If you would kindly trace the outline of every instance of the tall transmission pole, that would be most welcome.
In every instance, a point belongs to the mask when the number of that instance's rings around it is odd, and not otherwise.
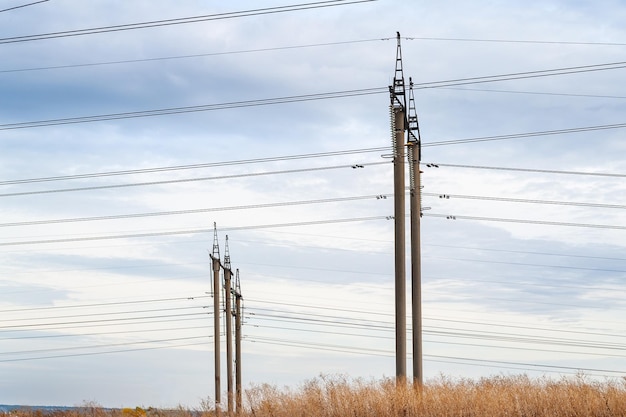
[[[225,308],[226,345],[227,378],[227,409],[228,415],[232,415],[233,411],[233,374],[232,365],[233,361],[232,348],[232,310],[231,301],[232,297],[231,290],[231,265],[228,241],[228,235],[226,235],[225,239],[224,272],[224,286]]]
[[[410,220],[411,272],[412,304],[412,333],[413,383],[419,386],[423,386],[422,333],[421,285],[421,215],[422,211],[421,202],[421,174],[419,166],[421,158],[421,140],[418,121],[413,92],[413,83],[410,77],[407,136],[410,188]]]
[[[242,336],[241,332],[242,320],[242,297],[239,274],[239,269],[236,270],[235,287],[235,350],[236,354],[235,365],[235,374],[236,410],[237,416],[243,411],[242,404],[242,388],[241,349],[241,340]]]
[[[214,344],[215,396],[215,405],[216,413],[219,413],[221,398],[221,391],[220,376],[221,372],[220,365],[220,266],[220,259],[218,239],[216,224],[214,222],[214,236],[213,247],[211,257],[212,261],[213,279],[214,314]]]
[[[398,382],[406,379],[406,281],[405,214],[405,175],[404,162],[405,158],[404,141],[406,100],[402,62],[400,34],[398,31],[397,36],[397,49],[395,71],[393,86],[389,86],[391,102],[390,106],[392,135],[394,172],[394,223],[395,245],[395,321],[396,343],[396,378]]]

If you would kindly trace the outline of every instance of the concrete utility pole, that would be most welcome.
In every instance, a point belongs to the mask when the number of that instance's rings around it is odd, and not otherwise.
[[[405,156],[403,139],[404,135],[404,109],[394,107],[395,131],[396,136],[394,154],[394,209],[395,243],[395,299],[396,363],[396,379],[406,379],[406,295],[405,220],[405,173],[404,164]]]
[[[405,218],[405,171],[404,164],[405,158],[404,141],[406,101],[402,63],[400,36],[398,31],[397,36],[397,46],[396,65],[393,86],[390,86],[392,134],[394,173],[394,222],[395,244],[395,320],[396,342],[396,378],[398,382],[406,379],[406,277]]]
[[[235,298],[236,302],[235,311],[235,349],[236,353],[235,366],[236,382],[235,380],[236,402],[236,412],[238,416],[243,411],[242,406],[242,390],[241,357],[241,344],[242,308],[242,298],[239,274],[239,269],[236,270],[235,289]]]
[[[232,354],[232,310],[231,301],[232,297],[231,290],[231,274],[232,276],[228,240],[228,236],[226,234],[224,264],[224,282],[225,302],[226,334],[227,387],[227,407],[228,415],[232,415],[233,411],[233,374],[232,365],[233,361]]]
[[[211,257],[212,261],[213,279],[214,313],[214,335],[215,387],[215,411],[219,414],[221,399],[221,391],[220,376],[221,372],[220,365],[220,275],[220,261],[219,248],[216,225],[214,222],[214,236],[213,249]]]
[[[419,165],[421,158],[421,140],[413,93],[413,83],[410,77],[409,102],[407,138],[409,166],[410,192],[411,268],[412,300],[412,333],[413,381],[417,386],[423,386],[422,333],[421,285],[421,215],[422,211],[421,202],[421,173]]]

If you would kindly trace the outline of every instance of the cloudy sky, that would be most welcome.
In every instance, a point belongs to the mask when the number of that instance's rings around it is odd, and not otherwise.
[[[626,373],[624,284],[626,280],[626,157],[625,1],[426,1],[390,0],[295,3],[277,1],[51,0],[23,7],[29,0],[4,0],[0,6],[0,379],[0,404],[73,405],[92,400],[106,406],[195,406],[214,399],[213,334],[210,255],[216,222],[222,258],[227,234],[233,269],[239,269],[244,305],[243,387],[261,383],[293,386],[324,373],[376,379],[395,375],[394,345],[393,192],[388,88],[394,77],[397,31],[401,36],[405,79],[412,77],[422,139],[423,202],[422,235],[425,378],[524,374],[557,378],[581,372],[601,379]],[[227,384],[222,362],[222,387]]]

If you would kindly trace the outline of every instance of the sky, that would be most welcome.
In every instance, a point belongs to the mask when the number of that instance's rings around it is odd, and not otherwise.
[[[244,309],[242,373],[244,389],[262,383],[293,387],[324,374],[369,379],[394,377],[394,207],[388,86],[393,82],[399,31],[406,86],[411,76],[422,142],[422,293],[424,379],[526,374],[533,377],[557,379],[582,374],[603,381],[626,373],[625,310],[626,250],[626,162],[625,1],[423,1],[391,0],[294,3],[282,1],[51,0],[30,5],[28,0],[3,0],[0,9],[0,309],[0,404],[79,405],[89,400],[105,406],[196,407],[215,400],[210,256],[216,230],[223,262],[226,237],[233,270],[239,270]],[[222,336],[222,389],[226,390],[225,344]]]

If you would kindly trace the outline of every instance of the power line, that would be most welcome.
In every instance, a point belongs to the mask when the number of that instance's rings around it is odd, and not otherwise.
[[[0,10],[0,13],[21,8],[22,8],[34,5],[45,2],[50,1],[48,0],[39,0],[41,1],[37,1],[25,4],[18,6],[16,6]]]
[[[447,245],[442,245],[430,243],[426,246],[449,248],[484,251],[499,252],[521,254],[541,255],[550,256],[568,257],[588,259],[613,260],[616,261],[626,261],[626,258],[614,257],[595,256],[575,254],[558,253],[550,252],[528,251],[515,250],[494,248],[474,247],[463,246]]]
[[[108,329],[104,332],[74,334],[70,333],[56,334],[44,334],[25,336],[20,336],[4,337],[0,336],[0,340],[22,340],[45,339],[70,338],[80,338],[96,336],[126,335],[142,333],[167,332],[174,331],[182,331],[204,329],[205,331],[208,327],[204,324],[199,326],[177,327],[161,328],[138,329],[130,330],[112,331]]]
[[[183,165],[125,170],[100,172],[69,175],[34,178],[0,181],[0,185],[9,185],[31,183],[93,178],[111,176],[130,175],[171,171],[198,169],[251,164],[315,158],[319,158],[335,156],[352,155],[356,154],[388,151],[390,147],[375,147],[373,148],[365,148],[303,154],[286,155],[280,156],[238,160]]]
[[[226,175],[207,177],[187,178],[171,180],[150,181],[137,183],[116,184],[108,185],[67,188],[60,189],[40,190],[21,192],[6,193],[0,194],[0,198],[5,197],[11,197],[40,194],[45,194],[67,192],[90,191],[131,187],[160,185],[204,181],[252,177],[270,175],[287,174],[322,171],[326,170],[352,168],[388,164],[388,162],[373,162],[369,163],[359,163],[358,166],[353,164],[347,165],[340,165],[321,167],[303,168],[287,170],[258,172]]]
[[[0,130],[9,130],[42,127],[86,123],[112,120],[129,119],[187,113],[211,111],[229,109],[270,105],[329,99],[350,97],[386,93],[387,87],[374,88],[343,91],[271,98],[255,100],[251,100],[213,104],[148,110],[107,114],[90,116],[74,117],[5,124],[0,124]]]
[[[491,136],[463,139],[423,143],[422,146],[426,147],[433,146],[453,145],[471,143],[493,141],[505,140],[553,135],[568,134],[585,132],[602,130],[619,129],[626,127],[626,123],[620,123],[618,124],[611,124],[592,126],[542,131],[520,133],[514,134]]]
[[[559,75],[564,75],[591,72],[618,69],[626,68],[626,63],[625,61],[610,63],[586,65],[582,66],[566,67],[544,70],[539,70],[513,73],[498,75],[484,76],[464,78],[441,81],[420,83],[414,84],[413,89],[424,89],[448,87],[462,85],[477,84],[490,82],[494,82],[545,77]]]
[[[362,3],[372,2],[377,0],[332,0],[273,7],[255,9],[206,15],[201,15],[183,18],[178,18],[119,25],[115,25],[83,29],[63,31],[32,35],[17,36],[5,38],[0,38],[0,44],[5,44],[68,37],[132,30],[175,25],[237,18],[281,13],[304,10],[324,8]]]
[[[576,351],[535,348],[487,344],[460,342],[454,342],[449,340],[441,341],[428,339],[424,341],[430,344],[439,344],[476,347],[493,349],[516,350],[554,353],[578,355],[595,356],[609,357],[626,358],[625,355],[603,353],[584,351]],[[352,337],[360,337],[372,339],[376,339],[393,340],[390,336],[379,335],[368,333],[349,333],[337,331],[320,330],[312,329],[277,326],[261,325],[255,325],[256,328],[281,330],[310,333],[336,335]],[[428,331],[423,332],[427,335],[432,333]]]
[[[50,326],[47,325],[43,328],[36,328],[28,327],[20,328],[0,329],[0,334],[5,333],[11,334],[21,332],[45,331],[87,328],[106,327],[107,329],[113,326],[127,326],[151,324],[153,323],[160,324],[171,322],[176,322],[205,320],[207,313],[199,313],[195,314],[175,315],[170,315],[162,317],[149,317],[141,318],[141,321],[135,323],[129,322],[125,320],[115,319],[108,321],[104,320],[96,322],[92,321],[78,322],[71,322],[61,323]],[[213,314],[210,311],[208,315]]]
[[[522,94],[537,95],[558,96],[571,97],[594,98],[624,99],[626,99],[626,96],[605,95],[587,94],[562,93],[548,92],[527,91],[511,90],[504,90],[468,88],[452,88],[442,87],[442,89],[461,91],[472,92],[486,92],[501,93]]]
[[[127,324],[131,321],[151,319],[155,319],[187,317],[193,317],[210,315],[210,312],[203,312],[199,313],[186,313],[170,315],[160,315],[137,317],[133,317],[109,319],[87,320],[78,320],[48,323],[29,324],[11,325],[6,325],[0,326],[0,330],[8,330],[12,331],[19,330],[25,330],[35,328],[46,328],[49,326],[83,325],[89,324],[91,327],[96,323],[107,323],[107,325],[111,325],[111,323],[119,323],[123,322]]]
[[[190,229],[186,230],[180,230],[156,232],[133,233],[116,235],[105,235],[85,237],[64,238],[44,240],[13,241],[5,242],[0,242],[0,246],[9,246],[33,244],[42,244],[116,239],[182,235],[187,234],[208,233],[212,233],[213,229]],[[557,222],[537,220],[497,218],[491,217],[466,216],[429,213],[423,213],[424,216],[440,218],[445,218],[449,220],[471,220],[515,223],[573,227],[621,230],[626,230],[626,226],[564,222]],[[221,228],[220,231],[232,231],[304,226],[380,220],[391,220],[394,216],[370,216],[368,217],[357,217],[340,219],[305,221],[297,222],[242,226]]]
[[[132,238],[162,236],[168,236],[203,233],[213,233],[213,229],[191,229],[187,230],[181,230],[158,232],[151,232],[117,235],[68,238],[44,240],[1,242],[0,246],[24,245],[29,244],[41,244],[71,242],[77,242],[97,240],[102,240]],[[220,228],[220,231],[227,231],[250,230],[270,228],[292,227],[342,223],[381,220],[389,220],[390,216],[369,216],[371,217],[350,218],[326,220],[306,221],[299,222],[244,226]]]
[[[101,312],[97,313],[82,313],[79,315],[66,315],[58,316],[36,317],[7,318],[0,320],[0,322],[12,322],[10,323],[18,322],[40,320],[48,320],[67,319],[101,316],[110,316],[123,315],[138,314],[171,311],[194,310],[204,308],[201,306],[189,306],[187,307],[176,307],[153,309],[144,310],[126,311]],[[134,317],[128,317],[127,319],[131,319]],[[46,323],[41,323],[41,325],[46,325]],[[1,324],[0,328],[2,328]]]
[[[182,210],[172,211],[114,215],[104,216],[73,218],[21,222],[5,223],[0,223],[0,227],[25,226],[66,223],[108,220],[113,220],[134,218],[194,214],[221,211],[244,210],[306,205],[343,202],[349,201],[368,200],[380,199],[383,194],[375,195],[330,198],[322,199],[293,201],[233,206]]]
[[[505,167],[483,166],[455,164],[437,163],[421,163],[427,167],[441,167],[464,168],[475,169],[494,170],[511,171],[535,173],[559,174],[568,175],[577,175],[594,176],[607,177],[626,178],[626,174],[618,173],[601,173],[597,172],[575,171],[554,170],[522,168],[516,167]]]
[[[431,197],[440,197],[438,198],[447,200],[451,198],[491,201],[523,203],[536,204],[569,206],[613,209],[626,209],[626,205],[607,204],[583,202],[560,201],[533,199],[524,199],[487,196],[464,195],[437,193],[427,193],[423,192],[421,195]]]
[[[626,335],[584,331],[578,330],[565,330],[561,328],[557,329],[552,328],[517,325],[509,323],[500,324],[496,323],[465,320],[451,319],[447,319],[428,316],[424,318],[430,321],[441,321],[451,323],[459,323],[464,326],[469,324],[474,325],[496,327],[503,327],[509,329],[535,330],[553,333],[566,333],[580,335],[626,338]],[[255,304],[259,303],[264,304],[278,305],[290,307],[297,307],[303,309],[307,309],[328,311],[328,310],[358,314],[364,314],[393,317],[392,313],[377,312],[368,310],[361,310],[341,308],[336,308],[325,306],[320,306],[297,303],[287,303],[270,301],[266,301],[254,299],[246,299],[250,303]],[[434,329],[439,329],[443,327],[439,326],[430,326]],[[282,311],[291,313],[291,311],[283,310],[272,310],[275,311]],[[307,314],[309,313],[303,312],[297,314]],[[337,315],[337,319],[341,318]],[[340,316],[345,318],[345,315]],[[253,309],[255,307],[248,307]]]
[[[205,53],[164,57],[160,57],[139,59],[133,59],[112,61],[62,65],[41,67],[22,68],[12,69],[0,70],[0,74],[5,73],[10,73],[36,71],[75,68],[136,63],[160,61],[184,59],[205,57],[242,54],[277,51],[299,49],[328,46],[332,46],[352,44],[372,42],[377,42],[390,40],[390,38],[378,38],[374,39],[366,39],[343,41],[296,45],[272,47],[230,51]]]
[[[160,61],[218,56],[277,51],[342,45],[386,41],[392,40],[392,38],[384,38],[376,38],[329,42],[271,47],[252,49],[202,53],[186,55],[123,60],[70,64],[41,67],[19,68],[0,70],[0,73],[9,73],[63,69],[136,63]],[[525,43],[553,43],[577,45],[605,45],[624,46],[626,43],[605,43],[583,42],[562,42],[540,41],[519,41],[511,40],[507,41],[489,40],[459,39],[455,40],[460,40],[478,42],[502,42]],[[622,99],[626,97],[622,96],[594,95],[538,92],[506,91],[499,90],[461,89],[467,91],[475,91],[498,92],[532,94],[553,95],[583,97],[610,98],[618,98]],[[406,37],[403,39],[410,40],[420,39],[431,40],[454,40],[456,39],[436,38],[412,38]]]
[[[496,218],[492,217],[467,216],[457,215],[450,215],[430,213],[423,213],[424,216],[441,218],[445,218],[449,220],[471,220],[484,221],[501,222],[527,224],[546,225],[555,226],[576,227],[601,229],[622,230],[626,230],[626,226],[615,225],[593,224],[566,222],[558,222],[537,220],[521,219]]]
[[[393,352],[384,350],[349,346],[335,345],[319,343],[295,341],[257,336],[253,338],[246,338],[247,341],[311,349],[363,354],[387,356],[393,356]],[[463,357],[436,355],[424,355],[425,360],[429,358],[459,360],[470,362],[472,364],[510,365],[525,366],[531,369],[544,368],[553,370],[547,372],[560,372],[563,370],[569,370],[578,372],[585,371],[620,374],[624,371],[609,370],[593,368],[571,367],[565,366],[507,361],[501,361]]]
[[[518,40],[496,39],[462,38],[425,37],[403,37],[403,39],[411,41],[414,40],[443,41],[466,42],[498,43],[507,43],[530,44],[542,44],[565,45],[579,45],[602,46],[626,46],[626,43],[606,42],[596,42],[574,41],[557,41],[535,40]]]
[[[6,359],[0,359],[0,363],[14,362],[49,359],[66,358],[107,354],[118,353],[124,353],[142,351],[162,349],[168,349],[201,345],[206,346],[207,342],[200,342],[196,343],[191,343],[172,345],[165,346],[149,347],[129,349],[117,350],[101,352],[78,353],[70,354],[46,356]],[[213,336],[209,336],[210,339]]]
[[[177,301],[188,301],[197,299],[210,298],[210,296],[204,295],[198,296],[170,298],[166,298],[143,300],[108,302],[85,304],[59,305],[42,307],[36,307],[13,309],[6,309],[0,310],[0,313],[19,312],[34,311],[63,309],[82,308],[87,308],[109,306],[114,306],[134,304],[138,304],[155,303]]]
[[[7,355],[34,354],[50,352],[67,351],[103,348],[138,345],[154,343],[161,343],[178,341],[202,339],[208,339],[212,337],[211,335],[204,335],[202,336],[196,336],[173,338],[155,340],[137,341],[121,343],[86,346],[81,346],[57,348],[53,348],[30,350],[8,351],[0,352],[0,355]]]
[[[203,105],[168,108],[87,116],[54,119],[6,124],[0,124],[0,130],[10,130],[85,123],[114,120],[150,117],[177,114],[209,111],[300,102],[388,93],[388,86],[371,88],[292,96]],[[617,63],[600,64],[544,70],[523,72],[509,74],[486,76],[414,84],[416,89],[431,88],[437,88],[462,85],[530,78],[563,75],[576,73],[626,68],[626,62],[615,62]],[[438,143],[424,144],[424,146],[433,146],[445,144],[451,144],[457,141],[450,141],[450,143]]]

